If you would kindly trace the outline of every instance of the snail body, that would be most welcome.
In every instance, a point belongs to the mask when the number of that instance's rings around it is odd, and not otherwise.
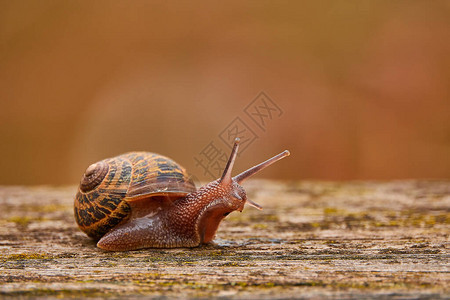
[[[81,180],[74,204],[75,219],[80,229],[96,241],[99,248],[111,251],[120,251],[153,248],[195,247],[213,240],[220,222],[232,211],[242,211],[246,203],[260,209],[259,205],[247,199],[245,191],[240,183],[257,172],[288,155],[289,151],[285,151],[258,165],[234,177],[230,176],[237,152],[240,139],[236,139],[230,158],[226,166],[222,177],[196,190],[191,177],[184,168],[169,158],[158,154],[146,152],[132,152],[100,161],[88,167]]]

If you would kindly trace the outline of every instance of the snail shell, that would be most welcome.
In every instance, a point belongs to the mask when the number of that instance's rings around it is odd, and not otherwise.
[[[132,217],[137,217],[155,212],[164,206],[196,190],[195,185],[190,176],[184,168],[169,158],[158,154],[147,152],[131,152],[116,157],[103,160],[89,166],[82,177],[74,204],[74,212],[76,221],[81,230],[94,239],[98,240],[113,228],[127,221]]]

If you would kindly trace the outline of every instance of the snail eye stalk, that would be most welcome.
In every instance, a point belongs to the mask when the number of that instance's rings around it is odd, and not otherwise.
[[[240,140],[239,138],[236,138],[234,144],[230,157],[225,168],[222,176],[219,180],[221,184],[228,185],[226,184],[231,184],[232,179],[231,174],[233,167],[238,151]]]
[[[290,155],[290,151],[286,150],[277,155],[241,173],[233,178],[236,182],[240,183],[262,170],[266,168],[276,162]]]

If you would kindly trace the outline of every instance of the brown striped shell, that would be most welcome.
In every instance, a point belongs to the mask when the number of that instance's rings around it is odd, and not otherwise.
[[[74,212],[76,221],[81,230],[94,239],[99,239],[114,227],[127,221],[133,215],[139,215],[139,213],[131,210],[143,209],[146,214],[160,208],[165,202],[174,200],[184,196],[196,190],[195,185],[186,170],[174,161],[162,155],[146,152],[131,152],[112,158],[106,159],[91,165],[86,170],[81,180],[74,204]]]

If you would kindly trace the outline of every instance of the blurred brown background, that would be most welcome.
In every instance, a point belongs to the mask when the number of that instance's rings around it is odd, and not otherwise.
[[[234,1],[230,2],[162,1],[57,1],[0,1],[0,184],[76,184],[86,167],[97,160],[131,150],[144,150],[162,153],[175,159],[201,180],[209,180],[193,159],[212,141],[224,151],[229,152],[218,136],[237,116],[259,136],[241,155],[236,164],[236,173],[285,149],[291,150],[292,156],[267,170],[258,177],[285,179],[359,179],[448,178],[450,173],[450,1]],[[264,132],[243,111],[262,90],[284,111],[281,116],[268,120]]]

